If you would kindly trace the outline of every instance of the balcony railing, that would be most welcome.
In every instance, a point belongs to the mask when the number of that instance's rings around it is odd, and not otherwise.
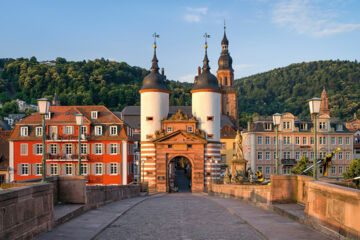
[[[64,135],[54,134],[50,134],[52,135],[47,135],[46,138],[47,140],[58,141],[71,141],[78,140],[78,135]],[[81,140],[88,140],[89,136],[88,134],[81,134]]]
[[[62,160],[73,161],[78,160],[78,155],[76,154],[54,154],[56,155],[51,154],[47,154],[46,157],[47,160]],[[87,161],[88,159],[88,155],[86,154],[81,154],[81,159]]]
[[[297,163],[295,159],[281,159],[281,164],[284,165],[296,165]]]

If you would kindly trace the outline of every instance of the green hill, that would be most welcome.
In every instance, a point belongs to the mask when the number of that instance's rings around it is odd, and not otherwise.
[[[342,61],[317,61],[305,63],[293,64],[286,67],[276,69],[263,73],[254,75],[236,80],[235,85],[238,95],[238,105],[241,116],[241,125],[245,125],[245,121],[249,119],[249,115],[256,113],[263,115],[271,115],[277,112],[290,112],[296,115],[309,117],[309,109],[307,101],[313,97],[320,97],[324,87],[326,89],[329,100],[329,105],[332,116],[339,117],[344,120],[351,119],[354,113],[360,114],[360,65],[358,62]]]
[[[63,105],[79,105],[102,104],[113,110],[119,110],[128,105],[139,105],[139,90],[143,79],[149,72],[142,68],[131,66],[123,62],[116,62],[103,59],[98,59],[91,61],[67,61],[63,58],[58,58],[54,61],[46,62],[39,62],[33,57],[29,59],[22,58],[16,59],[0,59],[0,102],[4,103],[19,98],[36,105],[36,99],[43,97],[52,98],[55,92]],[[356,62],[342,61],[317,61],[313,62],[294,64],[267,72],[236,80],[235,85],[238,92],[238,101],[241,125],[246,126],[246,122],[253,114],[270,115],[276,112],[290,112],[296,115],[308,116],[308,109],[307,100],[315,96],[320,97],[322,89],[325,87],[328,94],[331,114],[344,120],[350,119],[356,111],[360,116],[360,64]],[[174,81],[167,81],[171,90],[170,105],[191,105],[191,100],[190,90],[193,84]],[[16,111],[13,104],[8,103],[0,112],[2,116]]]

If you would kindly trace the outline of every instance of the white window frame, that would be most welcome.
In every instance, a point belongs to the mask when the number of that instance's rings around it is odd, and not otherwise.
[[[110,175],[117,175],[119,171],[118,166],[118,164],[116,163],[110,163]]]
[[[269,151],[268,151],[266,152],[265,153],[265,160],[270,160],[271,159],[271,155]]]
[[[300,137],[296,136],[295,139],[295,144],[298,145],[300,144]]]
[[[266,166],[265,169],[265,175],[270,175],[270,171],[271,171],[269,166]]]
[[[258,151],[257,154],[257,160],[263,160],[263,152],[262,151]]]
[[[20,135],[23,136],[28,136],[28,127],[20,127]]]
[[[49,146],[50,150],[50,154],[53,155],[57,155],[58,154],[57,149],[58,151],[57,146],[57,144],[50,144],[50,148]]]
[[[74,134],[74,127],[72,126],[64,126],[64,133],[62,134],[66,135],[70,135]]]
[[[302,137],[302,143],[303,145],[307,145],[307,137]]]
[[[35,163],[35,175],[39,176],[42,175],[42,164],[41,163],[37,163],[36,165]]]
[[[117,126],[110,126],[110,134],[111,136],[115,136],[118,135],[117,130]]]
[[[23,156],[27,156],[28,154],[28,144],[26,143],[21,143],[20,146],[20,155]]]
[[[331,140],[331,145],[336,145],[336,137],[333,137],[332,135]]]
[[[173,131],[173,127],[167,127],[167,133],[171,133]]]
[[[263,137],[261,136],[257,136],[257,143],[258,145],[262,145],[263,143]]]
[[[98,111],[91,111],[91,119],[97,119],[98,117]]]
[[[338,160],[343,160],[343,152],[339,151],[341,152],[338,152]]]
[[[41,127],[35,127],[35,135],[39,137],[40,136],[42,136],[42,134],[43,130],[42,132],[43,128]]]
[[[339,171],[338,169],[340,175],[341,174],[343,173],[343,167],[341,166],[339,166]]]
[[[300,152],[295,152],[295,160],[298,160],[296,161],[300,160]]]
[[[351,159],[350,154],[351,156],[350,152],[346,152],[345,154],[345,158],[346,160],[350,160]]]
[[[49,167],[50,167],[50,175],[59,175],[59,165],[55,163],[51,163]]]
[[[87,144],[85,143],[81,143],[80,148],[80,154],[83,155],[87,154]]]
[[[43,153],[43,148],[42,144],[35,144],[35,155],[42,155]]]
[[[110,144],[109,148],[110,147],[109,151],[110,155],[114,155],[118,154],[117,151],[117,144],[115,143],[110,143]]]
[[[88,175],[88,164],[86,163],[81,163],[81,175]]]
[[[187,128],[187,132],[192,133],[193,133],[193,127],[192,126],[188,126]]]
[[[95,129],[95,136],[99,136],[103,135],[102,131],[103,127],[101,126],[95,126],[94,131]]]
[[[94,145],[95,149],[94,153],[95,151],[95,155],[102,155],[103,154],[102,149],[102,144],[100,143],[95,143],[95,147]]]
[[[336,166],[331,166],[331,174],[334,175],[336,174]]]
[[[80,130],[81,134],[87,134],[87,126],[81,126]]]
[[[73,154],[73,151],[72,144],[65,144],[65,154],[69,155]]]
[[[346,145],[350,145],[350,137],[345,137],[345,143]]]
[[[271,137],[269,136],[265,136],[265,145],[269,145],[271,141]]]
[[[339,137],[338,139],[338,143],[339,145],[343,145],[343,137]]]
[[[73,175],[73,164],[71,163],[66,163],[65,166],[65,175],[70,176],[68,175]]]
[[[22,163],[21,166],[21,171],[20,175],[23,176],[29,176],[30,174],[30,165],[27,163]],[[26,172],[25,170],[26,168]]]
[[[103,175],[103,164],[101,163],[95,163],[95,175]]]
[[[264,123],[264,130],[270,131],[271,129],[272,131],[272,124],[270,123]]]

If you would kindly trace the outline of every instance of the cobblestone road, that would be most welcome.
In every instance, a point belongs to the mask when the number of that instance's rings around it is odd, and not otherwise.
[[[244,239],[249,240],[263,238],[249,226],[236,217],[231,214],[222,207],[211,201],[203,198],[199,196],[195,196],[190,193],[177,193],[175,194],[169,194],[149,199],[131,209],[103,231],[96,239],[135,239],[139,240],[144,239],[164,239],[168,240],[181,239]]]

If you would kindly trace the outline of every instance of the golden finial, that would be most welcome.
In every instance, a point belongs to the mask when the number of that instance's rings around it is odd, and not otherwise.
[[[208,46],[207,43],[207,39],[210,38],[210,34],[209,36],[206,32],[203,37],[205,38],[205,48],[206,50]]]
[[[156,32],[153,34],[154,42],[153,48],[156,49],[157,47],[156,42],[156,38],[159,38],[161,36],[157,34],[156,33]]]

